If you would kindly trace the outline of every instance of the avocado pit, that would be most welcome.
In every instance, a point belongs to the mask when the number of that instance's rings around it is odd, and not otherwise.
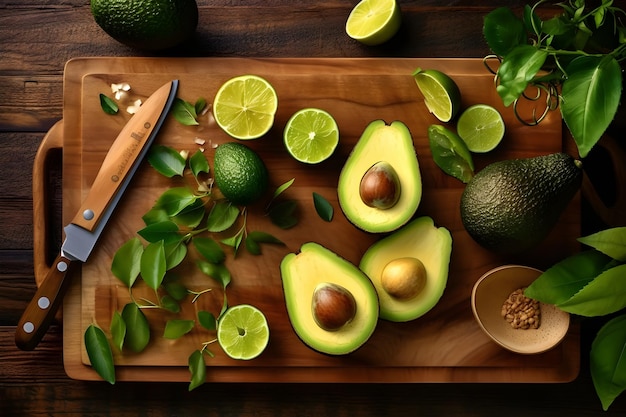
[[[350,322],[356,316],[356,301],[353,295],[345,288],[337,284],[329,283],[320,283],[315,289],[312,298],[312,311],[315,322],[323,329],[329,331],[337,331]]]
[[[381,279],[381,285],[386,292],[393,297],[398,299],[405,300],[413,298],[419,294],[424,288],[426,284],[426,271],[424,265],[419,259],[412,257],[405,257],[392,260],[383,268]]]
[[[387,162],[383,161],[379,161],[369,168],[363,176],[360,182],[359,192],[362,202],[370,207],[384,210],[393,207],[399,200],[401,189],[398,175],[394,168]]]

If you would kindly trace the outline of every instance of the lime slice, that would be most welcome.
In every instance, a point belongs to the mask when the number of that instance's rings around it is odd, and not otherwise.
[[[476,104],[466,109],[460,116],[457,122],[457,133],[463,140],[471,152],[480,153],[488,152],[494,149],[501,141],[504,135],[505,129],[505,124],[503,118],[497,109],[485,104]]]
[[[401,23],[401,16],[400,9],[395,0],[362,0],[352,10],[347,20],[345,29],[348,36],[366,45],[377,45],[385,42],[395,35],[399,28]]]
[[[443,122],[448,122],[455,117],[461,105],[461,96],[460,91],[455,81],[446,74],[438,70],[431,69],[425,70],[419,68],[412,74],[419,89],[424,97],[425,104],[429,111],[438,119]]]
[[[277,95],[273,87],[267,80],[255,75],[242,75],[226,81],[220,88],[216,94],[213,105],[213,112],[216,122],[226,133],[235,138],[245,140],[259,138],[269,131],[273,125],[278,103]]]
[[[253,359],[261,354],[267,346],[269,339],[269,327],[266,319],[263,313],[257,308],[251,305],[243,304],[228,308],[219,320],[217,331],[218,342],[227,355],[234,359],[247,360]]]
[[[323,110],[314,108],[306,108],[295,113],[287,122],[284,132],[284,143],[289,153],[298,161],[311,164],[315,164],[323,161],[332,155],[339,142],[339,132],[337,124],[331,115],[327,112]]]

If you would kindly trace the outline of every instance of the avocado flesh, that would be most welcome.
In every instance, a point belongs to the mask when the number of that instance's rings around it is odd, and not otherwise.
[[[525,252],[535,247],[548,235],[571,200],[580,188],[582,180],[582,164],[565,153],[555,153],[532,158],[509,160],[492,163],[477,173],[468,183],[461,198],[461,217],[464,227],[473,239],[485,248],[498,253],[513,254]]]
[[[343,167],[339,177],[338,188],[338,196],[340,207],[349,221],[364,231],[376,233],[389,232],[395,230],[410,220],[416,211],[421,199],[422,189],[421,175],[412,137],[407,127],[401,121],[396,121],[388,125],[382,120],[377,120],[372,122],[367,126]],[[362,200],[359,193],[360,182],[366,172],[375,164],[382,161],[386,162],[392,166],[396,172],[400,183],[400,197],[393,207],[386,209],[380,209],[366,205]]]
[[[354,351],[364,344],[374,332],[378,320],[379,306],[376,292],[369,278],[353,264],[317,243],[310,242],[302,245],[299,253],[290,253],[283,258],[280,268],[284,294],[288,314],[292,327],[300,339],[311,348],[317,351],[331,355],[343,355]],[[312,300],[315,289],[320,283],[331,283],[339,285],[351,293],[357,304],[355,317],[349,322],[338,330],[328,331],[321,328],[315,321],[312,310]]]
[[[368,275],[377,290],[380,306],[380,318],[390,321],[403,322],[413,320],[424,315],[434,307],[443,295],[447,283],[452,246],[452,236],[446,228],[435,226],[432,218],[425,216],[413,220],[392,234],[373,244],[365,253],[360,261],[359,268]],[[420,260],[424,265],[426,272],[426,285],[413,299],[398,299],[388,294],[383,288],[381,281],[382,273],[386,265],[393,260],[405,257],[412,257]]]

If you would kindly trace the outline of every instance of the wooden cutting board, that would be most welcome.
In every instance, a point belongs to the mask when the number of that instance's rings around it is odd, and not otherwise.
[[[203,96],[210,104],[218,88],[230,77],[245,74],[261,75],[273,84],[280,100],[274,127],[265,138],[246,143],[260,154],[269,169],[272,189],[292,178],[296,180],[285,196],[298,201],[301,222],[290,231],[272,226],[259,207],[249,208],[248,229],[268,231],[285,242],[285,246],[264,246],[262,256],[253,256],[242,250],[235,260],[229,249],[227,265],[234,277],[227,296],[231,304],[250,303],[264,310],[270,324],[271,338],[269,347],[260,358],[247,362],[231,360],[214,344],[215,357],[207,360],[210,381],[303,382],[561,382],[573,380],[579,371],[579,328],[575,322],[563,343],[545,354],[526,356],[506,352],[488,339],[475,323],[469,302],[472,284],[489,269],[506,263],[518,263],[544,269],[578,249],[575,239],[580,235],[579,198],[573,201],[550,236],[536,251],[516,258],[493,255],[479,246],[464,231],[459,214],[459,203],[464,184],[442,173],[432,160],[425,129],[438,121],[428,112],[411,75],[416,68],[438,68],[453,77],[461,89],[464,107],[477,103],[490,103],[502,112],[507,128],[505,139],[495,152],[474,157],[478,169],[495,160],[534,156],[563,150],[561,119],[555,111],[538,127],[523,126],[510,109],[503,107],[493,85],[493,78],[480,59],[356,59],[88,58],[69,61],[65,71],[64,110],[64,220],[69,220],[88,190],[109,147],[130,116],[123,110],[113,117],[104,113],[99,105],[99,93],[111,95],[111,83],[130,83],[130,97],[144,99],[170,79],[180,79],[179,98],[192,102]],[[290,326],[284,303],[279,270],[281,258],[307,241],[316,241],[357,265],[363,252],[381,236],[359,231],[345,219],[337,203],[336,184],[340,169],[367,124],[376,119],[404,121],[412,133],[423,180],[423,197],[417,215],[430,215],[438,226],[448,227],[453,237],[453,251],[447,288],[439,304],[423,318],[403,324],[380,321],[372,338],[359,350],[347,356],[333,357],[315,352],[301,343]],[[81,335],[92,321],[108,330],[113,312],[118,311],[129,301],[127,289],[110,273],[111,260],[117,248],[143,227],[141,217],[166,188],[181,184],[161,177],[145,163],[140,169],[88,263],[83,266],[64,303],[64,361],[69,376],[79,379],[97,379],[88,363]],[[187,357],[215,335],[197,328],[176,342],[161,338],[164,322],[173,316],[149,310],[153,341],[142,354],[115,353],[119,380],[188,381]],[[333,158],[317,166],[302,165],[289,157],[282,143],[282,131],[289,116],[305,106],[327,109],[336,119],[340,130],[340,144]],[[196,137],[206,140],[205,153],[212,165],[212,145],[231,141],[206,114],[197,127],[183,126],[170,116],[156,142],[193,152],[199,147],[194,141]],[[197,290],[215,286],[215,290],[183,308],[182,317],[193,318],[195,309],[218,311],[223,293],[190,263],[178,271],[187,286]],[[335,207],[334,221],[326,223],[316,215],[310,194],[314,191],[324,195]],[[154,296],[140,287],[134,295]]]

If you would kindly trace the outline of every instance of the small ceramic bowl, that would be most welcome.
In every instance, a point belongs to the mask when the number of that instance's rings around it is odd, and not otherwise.
[[[515,329],[501,315],[502,307],[505,301],[513,291],[529,286],[542,272],[534,268],[517,265],[505,265],[487,272],[477,281],[472,290],[471,301],[473,313],[480,327],[491,339],[501,346],[511,351],[522,354],[535,354],[547,351],[560,343],[568,331],[570,319],[569,314],[551,305],[540,303],[541,317],[539,329]]]

